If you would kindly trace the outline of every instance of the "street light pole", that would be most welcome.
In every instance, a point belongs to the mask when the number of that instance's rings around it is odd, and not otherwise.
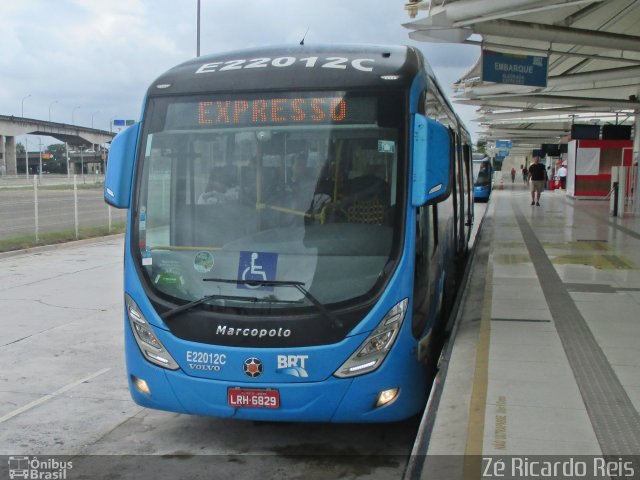
[[[49,122],[51,122],[51,109],[53,104],[58,103],[58,100],[51,102],[49,106]]]
[[[75,125],[74,120],[74,114],[75,110],[81,108],[80,106],[77,106],[72,109],[72,125]]]
[[[195,56],[199,57],[200,55],[200,0],[197,0],[197,55]]]
[[[25,118],[24,117],[24,101],[28,98],[32,96],[31,94],[28,95],[22,98],[21,109],[21,117]]]
[[[99,113],[101,111],[95,111],[97,112],[93,112],[91,116],[91,127],[93,130],[94,126],[94,118],[95,114]]]

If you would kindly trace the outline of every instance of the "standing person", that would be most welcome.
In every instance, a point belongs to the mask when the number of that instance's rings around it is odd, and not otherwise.
[[[529,172],[529,180],[531,192],[531,205],[540,206],[539,201],[542,192],[544,189],[546,176],[546,170],[545,165],[540,163],[540,157],[536,154],[533,158],[533,163],[529,167],[528,174]]]
[[[513,184],[515,180],[516,172],[515,167],[512,167],[511,172],[511,176],[512,182]]]
[[[562,164],[557,173],[560,181],[560,188],[564,190],[566,189],[567,169],[564,164]]]
[[[528,172],[527,168],[522,165],[521,166],[522,175],[523,179],[523,183],[526,185],[528,182]]]

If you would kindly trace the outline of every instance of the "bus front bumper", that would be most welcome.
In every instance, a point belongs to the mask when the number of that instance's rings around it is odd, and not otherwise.
[[[424,407],[428,392],[426,376],[417,363],[413,368],[390,362],[374,372],[349,379],[331,377],[319,382],[282,383],[234,382],[201,378],[186,375],[182,370],[168,370],[151,364],[143,358],[131,334],[127,332],[126,339],[128,380],[130,392],[135,402],[142,406],[155,409],[195,415],[264,421],[360,423],[400,421],[416,414]],[[245,407],[233,407],[228,404],[228,390],[235,388],[264,389],[277,390],[279,397],[279,408]],[[397,387],[400,391],[395,399],[384,406],[375,406],[380,392]],[[148,389],[145,393],[140,388],[140,380],[144,381]]]

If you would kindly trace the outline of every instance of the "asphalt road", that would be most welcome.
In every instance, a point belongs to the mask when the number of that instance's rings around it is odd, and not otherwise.
[[[133,403],[127,389],[123,350],[122,235],[98,243],[79,242],[28,254],[0,255],[0,447],[0,455],[37,456],[40,461],[67,455],[74,467],[67,472],[67,479],[94,478],[285,479],[401,479],[418,426],[417,420],[381,425],[353,425],[262,423],[191,416],[144,409]],[[7,462],[0,458],[0,477],[6,478]]]

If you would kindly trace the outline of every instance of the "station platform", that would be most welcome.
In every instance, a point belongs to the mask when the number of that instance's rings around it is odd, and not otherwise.
[[[513,458],[582,458],[589,467],[585,478],[640,478],[640,275],[640,217],[615,218],[609,215],[609,201],[571,199],[561,190],[543,192],[539,206],[532,206],[527,186],[517,182],[493,191],[482,223],[464,296],[450,343],[441,359],[440,372],[414,450],[416,461],[405,478],[525,478],[523,470],[502,475],[486,466],[491,460]],[[606,477],[598,476],[604,470],[594,468],[592,457],[618,463],[618,470],[609,470]]]

